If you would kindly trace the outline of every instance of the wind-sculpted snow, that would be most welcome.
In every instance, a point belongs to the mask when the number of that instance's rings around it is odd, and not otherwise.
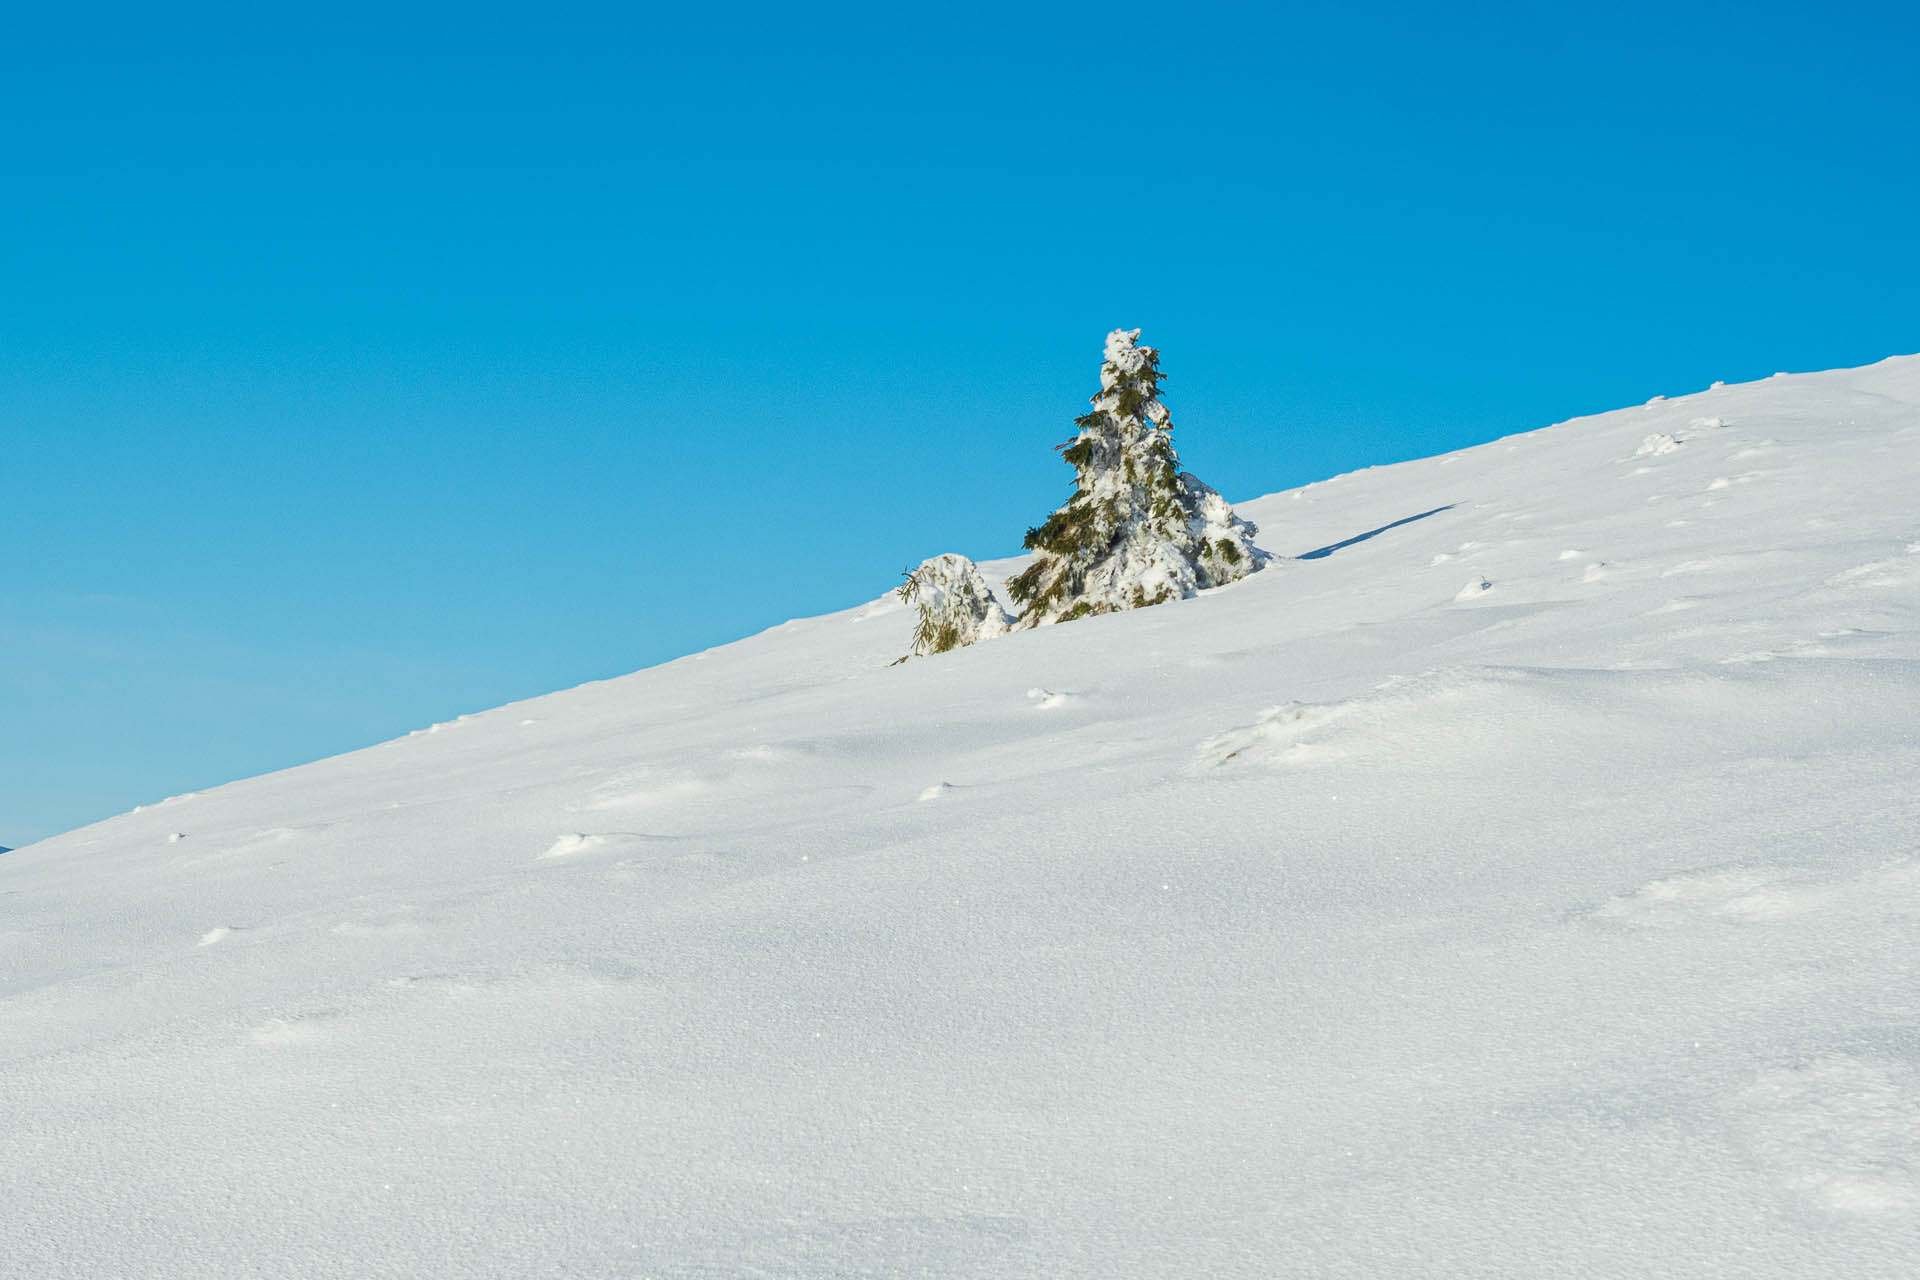
[[[1920,359],[1681,396],[1239,505],[1276,557],[1266,571],[1191,599],[1019,633],[896,667],[917,618],[892,596],[629,676],[458,719],[352,755],[167,801],[0,857],[0,1272],[25,1276],[1540,1276],[1911,1277],[1920,1246],[1920,474]]]

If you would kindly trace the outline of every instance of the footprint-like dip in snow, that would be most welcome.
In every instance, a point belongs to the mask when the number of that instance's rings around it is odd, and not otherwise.
[[[1826,1212],[1851,1217],[1884,1218],[1920,1216],[1920,1072],[1909,1062],[1832,1054],[1766,1071],[1729,1103],[1735,1124],[1756,1161],[1784,1186]]]

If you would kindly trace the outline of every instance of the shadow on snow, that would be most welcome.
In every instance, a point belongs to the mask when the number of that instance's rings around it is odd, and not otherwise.
[[[1338,542],[1305,553],[1295,558],[1302,560],[1325,558],[1337,551],[1370,539],[1390,530],[1431,516],[1452,509],[1455,504],[1448,504],[1427,511],[1412,515]]]

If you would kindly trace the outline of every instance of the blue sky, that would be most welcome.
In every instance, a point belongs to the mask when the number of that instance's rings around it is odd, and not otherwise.
[[[1669,393],[1920,350],[1917,21],[1908,6],[1622,5],[1148,7],[1144,5],[319,7],[300,15],[200,6],[9,15],[0,57],[0,557],[0,844],[19,844],[159,798],[368,744],[452,715],[630,670],[888,590],[902,565],[941,551],[1004,554],[1064,496],[1068,473],[1051,452],[1093,389],[1103,333],[1124,324],[1161,348],[1183,461],[1239,499]]]

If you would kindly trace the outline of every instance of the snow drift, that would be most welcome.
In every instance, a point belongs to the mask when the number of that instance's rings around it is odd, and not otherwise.
[[[1911,1276],[1920,1248],[1920,357],[1683,396],[1241,504],[1277,558],[1268,570],[1184,602],[1033,631],[899,667],[915,611],[892,596],[649,670],[485,713],[360,752],[147,808],[0,859],[0,1255],[14,1275],[1130,1276]]]

